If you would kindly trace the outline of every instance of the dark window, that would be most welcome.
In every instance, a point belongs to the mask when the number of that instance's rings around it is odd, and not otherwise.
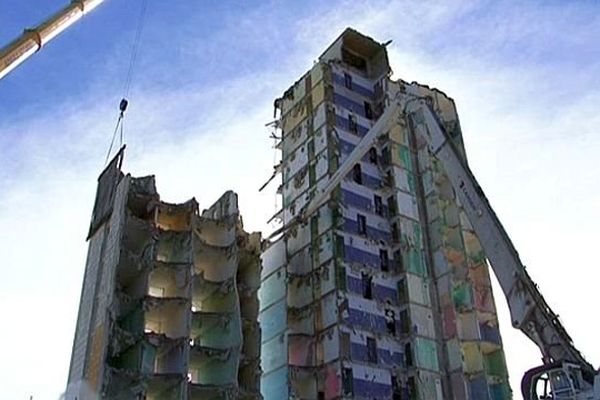
[[[398,381],[398,377],[392,374],[391,379],[391,383],[393,394],[392,400],[402,400],[402,390],[400,385]]]
[[[393,187],[395,186],[394,179],[391,172],[388,171],[384,179],[384,185],[388,186],[389,187]]]
[[[416,384],[415,379],[415,377],[409,377],[407,381],[408,387],[409,400],[416,400],[418,397]]]
[[[394,242],[398,242],[400,237],[400,233],[399,231],[398,224],[397,223],[393,223],[391,227],[392,229],[392,239]]]
[[[375,338],[367,337],[366,344],[367,342],[367,357],[369,362],[373,363],[377,363],[377,346]]]
[[[344,237],[338,235],[335,242],[336,246],[336,256],[340,258],[344,259],[345,255],[345,250]]]
[[[376,214],[381,216],[383,213],[383,208],[382,199],[380,196],[376,195],[374,195],[374,200],[375,212]]]
[[[377,164],[378,159],[376,147],[371,147],[369,151],[369,159],[370,163],[375,164]]]
[[[391,196],[387,198],[388,211],[391,217],[392,216],[396,215],[396,201],[395,196]]]
[[[359,164],[355,164],[353,168],[353,179],[356,183],[361,184],[362,184],[362,172],[361,165]]]
[[[362,278],[362,293],[363,297],[367,299],[371,299],[373,298],[372,293],[372,277],[367,274],[368,273],[362,272],[361,276]]]
[[[393,335],[397,334],[396,333],[396,326],[395,311],[390,308],[386,308],[385,310],[385,314],[386,326],[388,334]]]
[[[344,73],[344,84],[346,88],[351,89],[352,89],[352,77],[350,74],[346,73]]]
[[[382,163],[387,166],[388,165],[391,163],[391,156],[389,146],[388,148],[387,146],[382,149]]]
[[[358,133],[358,125],[355,116],[351,114],[348,115],[349,127],[349,131],[354,133]]]
[[[316,164],[310,164],[309,167],[309,185],[312,186],[315,184],[316,180]]]
[[[380,249],[379,253],[380,257],[380,266],[382,271],[389,271],[389,259],[387,250],[383,249]]]
[[[357,215],[358,233],[361,235],[366,235],[367,233],[367,229],[366,218],[364,215],[358,214]]]
[[[398,300],[400,305],[401,305],[405,304],[408,300],[408,294],[406,282],[403,278],[402,280],[398,281],[397,287],[398,291]]]
[[[352,396],[353,394],[353,375],[352,368],[349,368],[345,367],[342,371],[343,394],[343,395],[348,396]]]
[[[342,291],[346,291],[347,289],[346,272],[345,267],[341,266],[336,262],[335,264],[336,272],[336,277],[338,284],[338,289]]]
[[[400,332],[403,334],[408,334],[410,330],[410,318],[408,312],[408,310],[402,310],[400,313]]]
[[[371,105],[370,103],[365,101],[364,104],[364,110],[366,118],[371,119],[373,119],[373,115]]]
[[[413,361],[411,345],[410,343],[406,343],[405,348],[405,363],[407,367],[411,367],[413,365]]]
[[[402,254],[400,250],[396,250],[393,255],[394,269],[396,273],[400,273],[404,272]]]

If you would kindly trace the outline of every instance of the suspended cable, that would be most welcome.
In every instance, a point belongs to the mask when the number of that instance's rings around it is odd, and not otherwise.
[[[111,141],[108,152],[106,156],[105,165],[107,164],[112,150],[117,133],[120,127],[120,134],[119,136],[120,140],[119,149],[123,146],[124,122],[124,113],[127,107],[128,103],[127,99],[122,99],[119,106],[120,112]]]
[[[114,143],[119,127],[122,127],[123,113],[120,113],[114,131],[106,157],[105,162],[104,164],[107,165]],[[121,134],[121,147],[122,145],[122,133]],[[121,131],[122,132],[122,128]]]
[[[142,0],[142,4],[139,16],[133,44],[132,45],[131,56],[128,70],[124,87],[124,98],[128,97],[132,80],[135,65],[139,51],[141,41],[142,33],[145,21],[145,17],[147,8],[147,0]]]
[[[128,99],[136,62],[141,42],[142,33],[145,21],[145,17],[147,8],[147,0],[142,0],[141,8],[137,23],[136,30],[131,50],[131,55],[123,90],[124,95],[120,102],[119,107],[120,112],[111,141],[106,158],[105,165],[108,161],[116,138],[117,133],[120,129],[119,138],[119,147],[122,147],[124,142],[124,114],[128,106]]]

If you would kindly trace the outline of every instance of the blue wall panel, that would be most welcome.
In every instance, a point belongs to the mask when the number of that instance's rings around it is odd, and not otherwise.
[[[286,299],[283,299],[259,314],[259,320],[262,332],[262,342],[264,343],[277,334],[282,332],[286,329],[287,321],[287,310]]]
[[[285,367],[266,375],[263,375],[261,379],[261,393],[263,397],[263,400],[288,400],[289,396],[287,378],[287,367]]]
[[[352,81],[352,91],[370,99],[374,98],[374,91],[371,89],[358,84]],[[344,76],[336,73],[332,73],[333,77],[334,86],[334,90],[337,85],[345,87],[345,81]]]

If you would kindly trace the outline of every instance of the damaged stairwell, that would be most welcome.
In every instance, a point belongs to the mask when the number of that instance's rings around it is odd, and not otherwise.
[[[101,176],[89,239],[90,245],[66,399],[108,398],[113,399],[260,399],[260,331],[257,320],[258,310],[257,292],[260,280],[260,233],[247,233],[243,230],[236,193],[228,191],[210,208],[200,213],[195,198],[179,205],[160,201],[153,176],[135,178],[120,172],[122,150]]]

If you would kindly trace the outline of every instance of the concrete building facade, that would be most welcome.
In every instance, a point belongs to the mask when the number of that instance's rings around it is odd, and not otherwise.
[[[257,322],[258,306],[257,292],[260,281],[260,234],[243,231],[235,193],[227,192],[210,208],[200,213],[194,198],[182,204],[171,204],[160,201],[153,176],[134,178],[121,172],[123,148],[100,176],[89,234],[89,247],[66,393],[66,400],[109,399],[203,399],[260,399],[260,329]]]
[[[388,132],[354,168],[323,207],[303,224],[293,226],[263,250],[259,317],[262,329],[262,393],[265,400],[302,399],[345,399],[496,400],[512,398],[485,255],[456,198],[442,167],[412,130],[409,121],[401,119],[390,124]],[[281,173],[282,210],[275,216],[287,227],[355,147],[398,91],[428,98],[444,126],[464,154],[461,132],[454,101],[441,92],[419,84],[392,80],[386,47],[348,28],[321,56],[316,64],[275,102],[282,163],[275,168]]]

